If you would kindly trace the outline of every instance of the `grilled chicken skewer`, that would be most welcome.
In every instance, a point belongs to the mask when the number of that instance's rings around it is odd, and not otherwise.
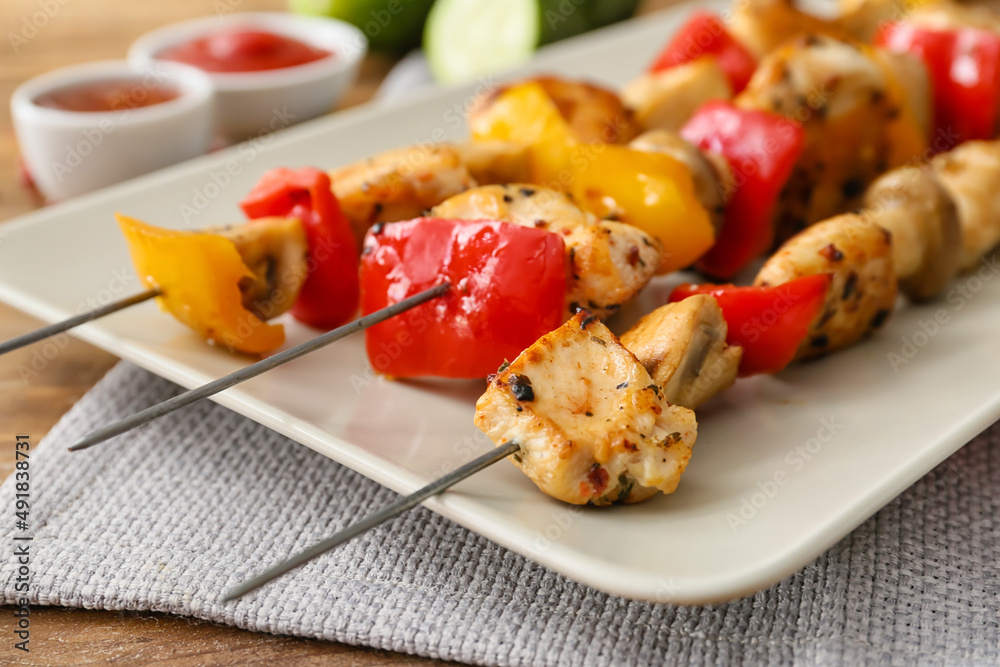
[[[98,308],[43,327],[0,343],[0,355],[7,353],[46,339],[95,320],[160,296],[161,292],[156,289],[150,289],[120,300],[115,301]]]
[[[263,320],[280,315],[290,308],[300,290],[306,276],[306,239],[299,220],[275,217],[260,219],[254,222],[209,229],[204,231],[226,238],[231,242],[252,275],[241,280],[238,286],[242,302],[246,309]],[[0,344],[0,354],[6,353],[140,303],[162,296],[162,289],[152,288],[146,291],[15,338]],[[273,294],[283,294],[282,300],[272,299]]]
[[[697,404],[733,382],[740,349],[725,346],[725,324],[712,298],[701,296],[653,312],[619,341],[599,321],[581,312],[562,327],[541,339],[495,376],[477,406],[477,425],[507,448],[518,447],[513,460],[543,491],[568,502],[602,504],[639,501],[660,491],[672,492],[688,462],[696,430],[692,413],[667,400],[666,386],[679,402]],[[990,242],[992,230],[973,215],[985,191],[974,186],[953,196],[943,181],[920,170],[892,172],[866,191],[864,215],[840,215],[796,234],[763,266],[755,282],[760,285],[781,284],[802,275],[833,274],[825,305],[796,358],[808,358],[854,343],[881,326],[894,304],[898,281],[917,299],[932,295],[958,266]],[[514,202],[508,188],[481,190],[442,205],[442,211],[475,215],[500,203],[513,204],[503,215],[524,225],[523,202]],[[715,383],[697,382],[713,366],[722,368]],[[844,199],[858,198],[862,192],[841,193]],[[593,221],[585,221],[569,230],[593,226]],[[959,254],[957,240],[964,240],[965,256]],[[624,344],[639,352],[642,362]],[[614,423],[610,429],[594,422]],[[611,380],[628,378],[612,387]],[[558,205],[565,214],[568,201]]]
[[[595,216],[579,208],[566,193],[529,184],[505,184],[473,188],[446,200],[431,210],[431,216],[452,219],[493,219],[546,230],[559,234],[565,243],[567,258],[567,318],[582,307],[603,318],[618,311],[620,306],[636,295],[656,273],[663,251],[662,244],[654,237],[631,225],[609,220],[597,220]]]
[[[193,389],[92,432],[70,447],[70,451],[83,450],[159,418],[197,401],[211,396],[294,360],[341,339],[379,323],[444,294],[452,287],[448,283],[442,283],[381,310],[372,313],[296,346],[292,347],[197,388]]]
[[[582,315],[527,350],[495,377],[477,405],[476,424],[496,442],[518,441],[522,446],[516,464],[546,493],[570,503],[639,502],[660,490],[671,493],[684,469],[691,449],[666,447],[652,435],[666,405],[696,407],[735,381],[741,348],[726,345],[727,326],[713,297],[698,295],[657,309],[624,334],[619,343]],[[804,276],[824,274],[832,275],[824,304],[794,358],[806,360],[855,344],[882,327],[896,305],[897,285],[916,301],[938,295],[964,264],[973,265],[1000,240],[1000,201],[985,183],[1000,181],[1000,141],[968,143],[962,150],[936,157],[927,168],[903,167],[884,176],[864,196],[868,205],[859,215],[843,214],[808,228],[788,240],[758,271],[755,285],[779,285]],[[979,178],[961,184],[946,177],[975,168]],[[624,394],[636,379],[651,396]],[[622,411],[621,404],[644,407],[645,415]],[[631,373],[628,385],[614,383],[622,372]],[[682,426],[687,413],[669,412]],[[648,373],[638,373],[627,351]]]
[[[491,379],[489,388],[477,406],[477,423],[512,433],[522,440],[509,440],[469,463],[224,593],[221,602],[234,600],[405,511],[508,456],[542,488],[584,502],[596,500],[599,505],[614,502],[638,502],[660,491],[673,492],[689,458],[697,431],[692,410],[671,403],[637,360],[602,323],[582,312],[521,354],[507,369]],[[690,320],[722,331],[707,336],[707,349],[696,343],[683,345],[688,351],[677,356],[678,366],[671,375],[697,374],[701,365],[714,363],[725,335],[725,325],[712,298],[694,297],[688,300],[698,305],[676,315],[676,324]],[[592,364],[603,364],[616,375],[604,378],[603,385],[618,382],[614,387],[584,385],[574,397],[550,392],[562,388],[541,381],[564,379],[562,364],[582,357]],[[604,419],[614,422],[616,430],[600,435],[594,426]],[[579,445],[562,440],[553,448],[552,438],[581,435]],[[731,349],[721,355],[738,363],[739,349]],[[536,378],[538,395],[527,377],[514,371],[529,372]],[[566,478],[561,479],[547,468],[556,467]],[[658,366],[665,372],[665,361]]]

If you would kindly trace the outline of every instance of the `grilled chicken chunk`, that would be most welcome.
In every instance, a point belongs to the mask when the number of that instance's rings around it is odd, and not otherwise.
[[[600,318],[617,312],[621,305],[636,295],[649,281],[655,273],[661,260],[661,246],[659,241],[633,226],[613,221],[601,221],[577,207],[569,196],[561,192],[528,184],[478,186],[449,199],[432,209],[431,215],[444,218],[500,220],[530,227],[543,228],[562,235],[566,246],[568,271],[567,316],[584,306]]]
[[[833,275],[824,306],[796,354],[795,360],[812,358],[854,344],[880,328],[894,309],[897,292],[897,284],[892,263],[891,234],[853,214],[844,214],[812,226],[786,242],[764,265],[756,276],[755,285],[779,285],[804,276],[826,273]]]
[[[520,83],[534,82],[540,85],[555,104],[563,118],[567,121],[576,139],[586,143],[626,143],[638,133],[638,129],[630,111],[613,91],[588,82],[552,76],[539,76],[517,82]],[[508,86],[500,86],[493,93],[478,100],[470,111],[468,119],[469,127],[475,127],[480,116],[485,113]]]
[[[269,217],[256,219],[247,223],[207,229],[203,231],[226,237],[233,242],[242,259],[253,275],[242,279],[239,284],[243,306],[264,321],[288,311],[295,301],[307,275],[307,258],[308,246],[302,223],[297,218]]]
[[[475,424],[497,444],[513,441],[522,447],[514,462],[544,493],[567,503],[605,505],[617,502],[636,503],[660,492],[673,493],[690,457],[698,428],[692,410],[670,404],[632,353],[597,319],[582,312],[555,331],[542,337],[493,378],[476,406]]]
[[[651,130],[640,135],[628,145],[632,148],[648,152],[661,152],[669,155],[686,166],[691,174],[696,197],[709,214],[717,234],[721,231],[727,201],[735,186],[732,172],[726,159],[718,154],[701,150],[675,133],[664,130]]]
[[[888,230],[892,234],[893,264],[900,288],[907,296],[916,301],[927,300],[942,292],[959,271],[963,251],[961,226],[954,201],[930,169],[913,167],[904,167],[892,171],[875,181],[866,192],[861,216],[867,221]]]
[[[717,99],[729,100],[733,94],[730,83],[714,58],[702,58],[689,63],[657,72],[645,72],[630,82],[622,89],[622,99],[627,106],[632,109],[638,126],[647,130],[658,129],[677,132],[705,102]]]
[[[663,388],[664,396],[670,403],[694,409],[716,394],[730,387],[735,381],[742,353],[742,347],[727,345],[726,340],[728,329],[720,307],[714,298],[708,295],[694,295],[679,302],[666,304],[645,316],[621,337],[621,343],[634,354],[650,375],[655,383]]]
[[[902,16],[911,12],[914,4],[907,0],[839,0],[840,15],[837,21],[839,25],[861,43],[872,43],[878,31],[879,25],[892,21],[897,21]]]
[[[530,180],[530,164],[528,156],[528,146],[504,141],[478,140],[453,145],[474,180],[480,185],[524,182]]]
[[[847,210],[856,210],[867,187],[878,175],[907,161],[923,150],[926,138],[909,108],[909,103],[890,68],[862,47],[828,37],[809,35],[797,38],[764,58],[737,104],[745,108],[761,109],[784,115],[801,123],[805,131],[805,145],[801,156],[781,196],[776,216],[777,240],[784,240],[809,225]]]
[[[840,0],[841,15],[837,22],[857,40],[863,43],[871,43],[882,24],[904,20],[910,24],[938,29],[949,30],[968,27],[1000,32],[1000,20],[987,6],[973,6],[940,0],[924,3],[907,0]]]
[[[960,263],[963,270],[973,270],[983,257],[1000,242],[1000,141],[972,141],[963,144],[948,152],[936,156],[931,162],[932,169],[957,206],[962,235],[963,248]]]
[[[939,0],[934,2],[919,3],[914,7],[906,7],[911,11],[906,20],[915,25],[942,30],[954,30],[964,28],[973,28],[996,32],[1000,32],[1000,18],[988,6],[974,6]]]
[[[420,216],[424,212],[447,198],[477,184],[455,148],[445,144],[419,145],[387,151],[373,157],[331,171],[332,188],[350,222],[360,249],[365,233],[375,223],[405,220]]]
[[[727,30],[742,44],[755,55],[760,58],[794,37],[805,34],[828,35],[838,38],[848,38],[849,34],[838,23],[822,19],[799,10],[794,0],[743,0],[734,4],[734,12],[727,22]]]

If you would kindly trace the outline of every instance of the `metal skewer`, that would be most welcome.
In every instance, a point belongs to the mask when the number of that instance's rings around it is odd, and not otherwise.
[[[213,395],[323,347],[333,342],[386,320],[414,307],[445,294],[451,287],[449,283],[442,283],[324,334],[262,360],[228,375],[186,392],[94,431],[69,448],[70,451],[78,451],[92,446],[184,407],[199,400]]]
[[[464,479],[519,451],[519,444],[509,441],[409,495],[398,500],[390,505],[293,556],[281,563],[229,590],[221,599],[223,603],[233,600],[269,582],[316,557],[348,541],[383,522],[399,515]]]
[[[51,324],[0,343],[0,355],[42,340],[107,315],[154,298],[161,295],[160,289],[151,289],[146,291],[114,302],[56,323]]]

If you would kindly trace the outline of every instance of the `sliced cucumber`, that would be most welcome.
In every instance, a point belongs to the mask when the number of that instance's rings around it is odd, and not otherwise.
[[[428,17],[424,32],[423,45],[431,69],[436,79],[446,83],[472,80],[481,75],[511,67],[529,59],[540,42],[541,26],[537,0],[437,0]]]
[[[489,73],[502,70],[527,61],[539,46],[584,32],[630,16],[638,4],[638,0],[437,0],[430,13],[425,27],[423,46],[433,73],[438,80],[447,83],[471,80]]]

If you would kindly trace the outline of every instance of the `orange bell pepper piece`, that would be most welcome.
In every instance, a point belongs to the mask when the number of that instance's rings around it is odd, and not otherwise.
[[[571,174],[568,168],[571,150],[578,143],[572,134],[572,130],[542,86],[536,82],[524,82],[510,87],[499,94],[486,112],[470,119],[470,130],[473,141],[504,141],[526,146],[531,178],[531,182],[555,189],[568,190],[571,180]]]
[[[474,117],[470,127],[473,140],[500,140],[527,146],[532,183],[570,192],[582,207],[601,218],[611,217],[638,227],[663,242],[664,258],[659,273],[667,273],[690,265],[713,245],[715,233],[708,214],[695,196],[692,178],[686,167],[666,154],[656,154],[611,144],[578,142],[554,103],[538,83],[529,82],[513,86],[500,93],[485,112]]]
[[[638,227],[663,243],[663,256],[658,273],[664,274],[689,266],[711,248],[715,240],[715,231],[708,214],[696,197],[691,174],[684,165],[666,154],[647,152],[616,145],[582,145],[573,154],[573,184],[571,192],[581,206],[601,218],[611,218]]]
[[[138,276],[145,287],[161,289],[162,295],[156,299],[160,307],[210,342],[249,354],[263,354],[281,346],[285,341],[284,326],[268,324],[243,306],[239,283],[243,278],[252,278],[253,274],[243,261],[232,241],[216,234],[159,228],[117,213],[117,220],[124,235]]]

